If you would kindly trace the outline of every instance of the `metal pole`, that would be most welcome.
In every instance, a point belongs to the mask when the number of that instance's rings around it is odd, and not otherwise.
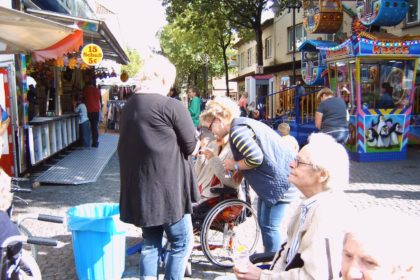
[[[293,28],[292,33],[293,42],[292,59],[292,71],[293,71],[291,87],[295,85],[296,76],[295,69],[295,60],[296,42],[296,32],[295,28],[296,22],[295,23],[296,17],[295,13],[296,9],[295,3],[293,7],[292,6],[293,11],[292,16],[292,24]]]

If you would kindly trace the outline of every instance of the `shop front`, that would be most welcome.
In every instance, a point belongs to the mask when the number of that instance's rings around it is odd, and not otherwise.
[[[415,99],[415,85],[420,53],[420,43],[419,38],[395,38],[376,36],[363,32],[358,36],[354,36],[340,45],[330,48],[319,49],[326,54],[329,84],[332,90],[346,101],[350,114],[350,122],[349,126],[350,138],[346,144],[352,159],[359,161],[401,160],[406,158],[408,141],[413,110],[417,106],[418,98]]]
[[[6,7],[0,6],[0,16],[1,20],[0,29],[0,74],[1,78],[0,103],[8,114],[11,121],[7,132],[3,136],[2,156],[0,162],[1,167],[9,174],[16,176],[26,171],[29,167],[28,156],[28,109],[27,94],[28,88],[26,74],[26,67],[27,63],[25,53],[30,53],[35,50],[41,50],[46,49],[77,33],[82,37],[82,32],[62,24],[49,21],[14,10]],[[73,44],[74,49],[80,48],[75,44]]]
[[[12,120],[7,139],[8,145],[3,145],[3,156],[1,160],[2,167],[10,174],[16,176],[28,171],[30,167],[40,163],[75,142],[78,137],[77,130],[77,119],[73,111],[72,101],[80,94],[84,86],[84,79],[87,75],[93,78],[95,70],[94,66],[89,67],[80,60],[80,51],[85,42],[90,43],[95,42],[103,49],[103,57],[124,64],[128,64],[128,59],[121,47],[104,22],[87,20],[48,12],[48,16],[32,15],[9,9],[0,6],[0,13],[8,13],[9,18],[8,22],[15,18],[16,23],[9,23],[14,28],[19,25],[23,30],[14,32],[20,35],[13,41],[13,35],[6,33],[0,36],[0,47],[1,53],[10,55],[0,55],[0,72],[3,78],[3,88],[4,94],[0,94],[0,104],[4,105]],[[36,85],[29,93],[36,97],[36,102],[32,102],[28,95],[27,75],[34,78]],[[54,42],[49,41],[48,36],[52,37]],[[21,33],[27,34],[21,37]],[[5,151],[6,147],[10,150]]]

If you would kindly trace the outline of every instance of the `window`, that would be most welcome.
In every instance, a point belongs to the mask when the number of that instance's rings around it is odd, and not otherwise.
[[[330,41],[334,41],[334,35],[336,34],[325,34],[325,39],[323,40]]]
[[[240,69],[243,69],[244,67],[244,53],[241,53],[239,59],[240,57]]]
[[[296,51],[302,43],[306,40],[306,32],[302,24],[295,25]],[[293,31],[292,27],[289,27],[288,30],[288,51],[291,52],[293,51],[293,34],[292,30]]]
[[[412,91],[412,82],[414,78],[414,61],[395,60],[385,61],[364,61],[360,65],[361,95],[362,100],[361,101],[363,108],[369,109],[372,108],[392,108],[396,106],[400,108],[403,108],[409,104],[408,96],[404,93]],[[384,96],[384,91],[388,91],[388,96]],[[383,86],[384,82],[388,85]]]
[[[249,48],[247,51],[247,66],[251,66],[252,64],[252,48]]]
[[[407,24],[416,23],[420,22],[420,19],[418,11],[419,9],[420,4],[420,0],[408,0],[409,8],[407,15],[406,22]]]
[[[267,58],[271,58],[272,56],[272,39],[273,38],[269,37],[265,39],[265,56],[266,60]]]

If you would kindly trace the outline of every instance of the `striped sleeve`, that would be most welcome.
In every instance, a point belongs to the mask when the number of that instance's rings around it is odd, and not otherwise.
[[[230,135],[233,144],[237,149],[243,156],[246,164],[251,167],[256,167],[262,164],[263,160],[263,153],[261,149],[257,144],[255,135],[254,131],[247,126],[240,126],[236,126],[231,128]]]

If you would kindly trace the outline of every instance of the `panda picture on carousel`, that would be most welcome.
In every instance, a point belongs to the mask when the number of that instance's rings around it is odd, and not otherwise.
[[[366,116],[365,124],[366,130],[365,136],[366,150],[368,152],[383,152],[385,148],[385,150],[400,151],[401,147],[402,138],[403,132],[403,125],[405,117],[404,115],[375,115],[371,116]]]

